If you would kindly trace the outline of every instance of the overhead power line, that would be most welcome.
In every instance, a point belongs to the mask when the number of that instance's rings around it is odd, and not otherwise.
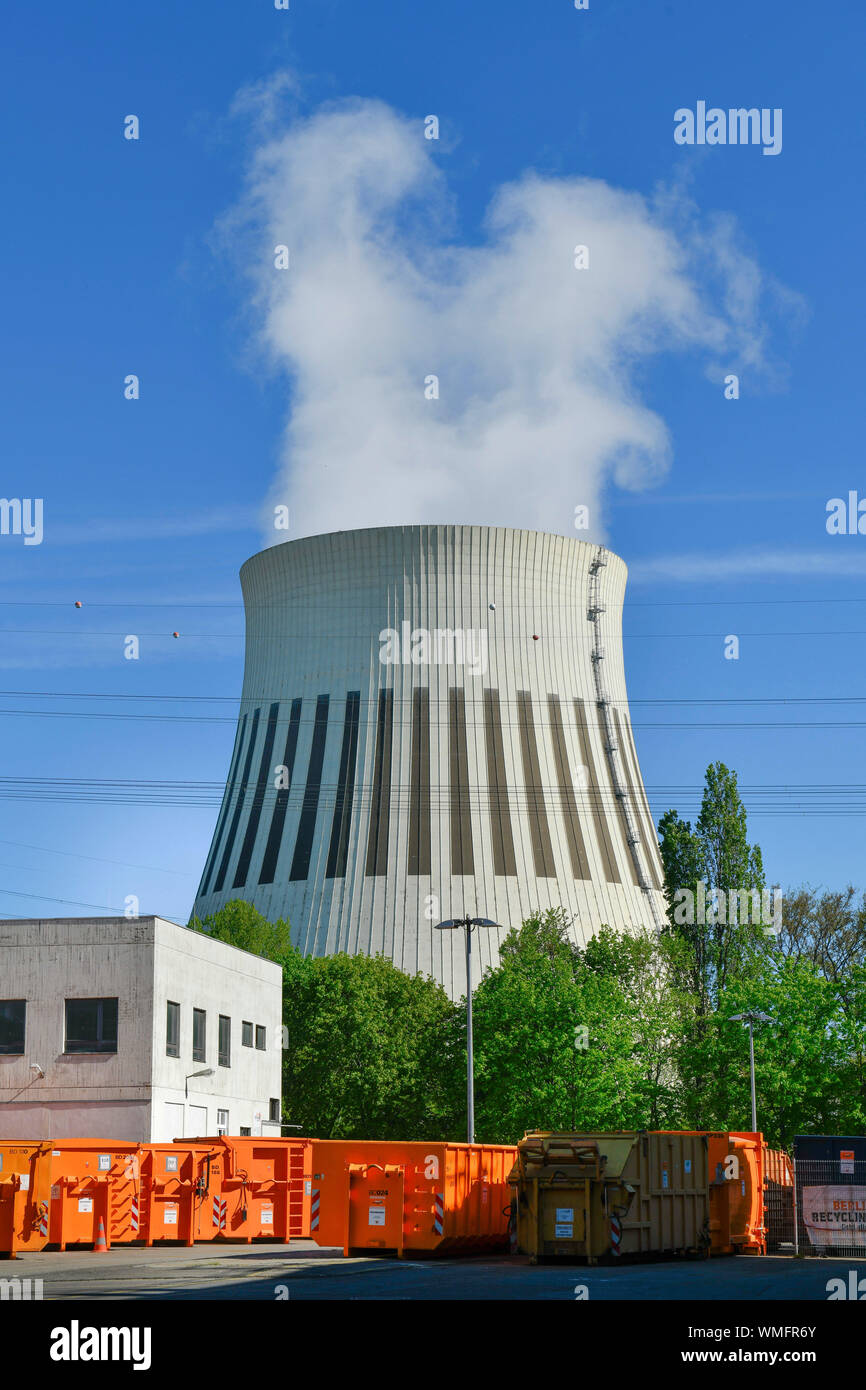
[[[0,799],[174,808],[194,807],[215,810],[222,802],[226,784],[220,781],[53,778],[48,781],[24,777],[1,777]],[[740,784],[739,789],[750,815],[829,814],[866,814],[866,784]],[[685,815],[700,807],[704,786],[647,784],[647,795],[659,805],[676,806]],[[559,805],[559,785],[542,784],[536,795],[518,787],[510,788],[502,803],[519,812],[543,805],[552,810]],[[617,803],[612,791],[593,788],[575,791],[578,807],[590,812],[597,808],[609,816],[615,815]],[[462,807],[482,813],[491,807],[491,788],[472,783],[466,785]],[[430,790],[431,807],[448,812],[451,806],[451,788],[444,786]],[[332,810],[338,797],[335,783],[321,784],[318,806],[324,812]],[[409,788],[394,788],[389,799],[392,810],[398,811],[409,806]],[[368,809],[373,799],[372,787],[358,787],[353,802],[356,810]],[[299,808],[305,796],[305,781],[300,778],[290,789],[289,804]],[[242,791],[245,809],[263,800],[262,790],[250,784]],[[272,797],[275,790],[270,782],[265,791]]]
[[[83,699],[130,701],[154,701],[244,704],[265,703],[274,698],[268,694],[240,698],[235,695],[170,694],[117,692],[36,691],[18,690],[0,691],[0,698]],[[611,698],[610,703],[626,705],[660,705],[817,704],[866,703],[866,696],[815,695],[799,697],[783,696],[699,697],[678,696],[668,697],[643,697],[618,700]],[[508,703],[507,698],[503,696],[500,703]]]
[[[96,599],[88,597],[82,604],[89,609],[104,608],[134,610],[153,608],[174,610],[209,609],[253,612],[285,607],[285,601],[269,604],[254,602],[245,605],[242,601],[194,600],[183,599],[154,601],[133,598],[125,601]],[[624,609],[644,607],[775,606],[793,606],[842,603],[866,603],[866,596],[824,596],[809,598],[771,598],[749,599],[732,598],[712,600],[633,600],[626,597]],[[71,606],[69,598],[61,600],[0,600],[0,607],[30,607],[68,610]],[[527,611],[531,605],[509,601],[507,606],[510,611]],[[351,607],[354,600],[347,595],[344,606]]]

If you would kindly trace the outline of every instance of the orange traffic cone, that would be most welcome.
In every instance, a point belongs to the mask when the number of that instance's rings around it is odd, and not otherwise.
[[[99,1220],[97,1240],[93,1248],[93,1253],[108,1253],[104,1224],[102,1217]]]

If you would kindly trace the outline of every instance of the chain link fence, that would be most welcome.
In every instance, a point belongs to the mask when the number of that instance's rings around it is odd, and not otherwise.
[[[848,1172],[840,1172],[840,1162],[831,1160],[797,1157],[793,1160],[796,1197],[796,1223],[795,1252],[804,1255],[855,1257],[866,1257],[866,1161],[851,1161],[842,1165]]]
[[[856,1158],[853,1150],[842,1152],[842,1156],[833,1158],[806,1156],[796,1153],[793,1158],[782,1152],[767,1150],[765,1154],[764,1207],[767,1253],[825,1257],[866,1258],[866,1160]]]

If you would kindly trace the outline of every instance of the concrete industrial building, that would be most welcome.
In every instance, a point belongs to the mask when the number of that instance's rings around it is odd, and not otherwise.
[[[404,970],[430,972],[456,997],[466,988],[461,934],[434,930],[438,921],[471,913],[513,928],[534,910],[562,906],[580,943],[605,923],[619,929],[661,926],[665,910],[657,840],[642,781],[628,711],[620,631],[627,566],[601,546],[553,534],[482,526],[424,525],[339,532],[279,544],[252,557],[241,570],[246,616],[246,663],[241,708],[227,785],[194,908],[201,917],[236,897],[251,901],[268,919],[288,918],[295,943],[306,953],[383,952]],[[481,964],[496,963],[501,932],[480,933]]]
[[[280,966],[191,929],[155,917],[119,918],[0,920],[0,1139],[44,1139],[86,1136],[141,1141],[160,1141],[218,1132],[280,1135],[282,974]]]

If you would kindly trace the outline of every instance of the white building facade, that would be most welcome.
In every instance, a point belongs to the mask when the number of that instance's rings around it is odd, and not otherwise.
[[[448,525],[392,527],[335,533],[283,543],[252,557],[241,570],[246,616],[246,661],[241,710],[226,790],[194,909],[202,917],[235,897],[251,901],[268,919],[288,918],[294,943],[306,954],[382,952],[407,972],[430,972],[456,997],[466,988],[462,933],[435,931],[438,921],[470,914],[495,920],[504,930],[480,932],[480,965],[495,964],[502,934],[535,911],[563,907],[575,942],[585,942],[604,923],[619,929],[661,926],[665,912],[657,839],[640,772],[628,710],[620,631],[627,566],[605,548],[554,534],[499,528]]]
[[[282,967],[196,931],[155,917],[127,918],[0,920],[0,1139],[94,1137],[146,1142],[218,1133],[281,1134]]]

